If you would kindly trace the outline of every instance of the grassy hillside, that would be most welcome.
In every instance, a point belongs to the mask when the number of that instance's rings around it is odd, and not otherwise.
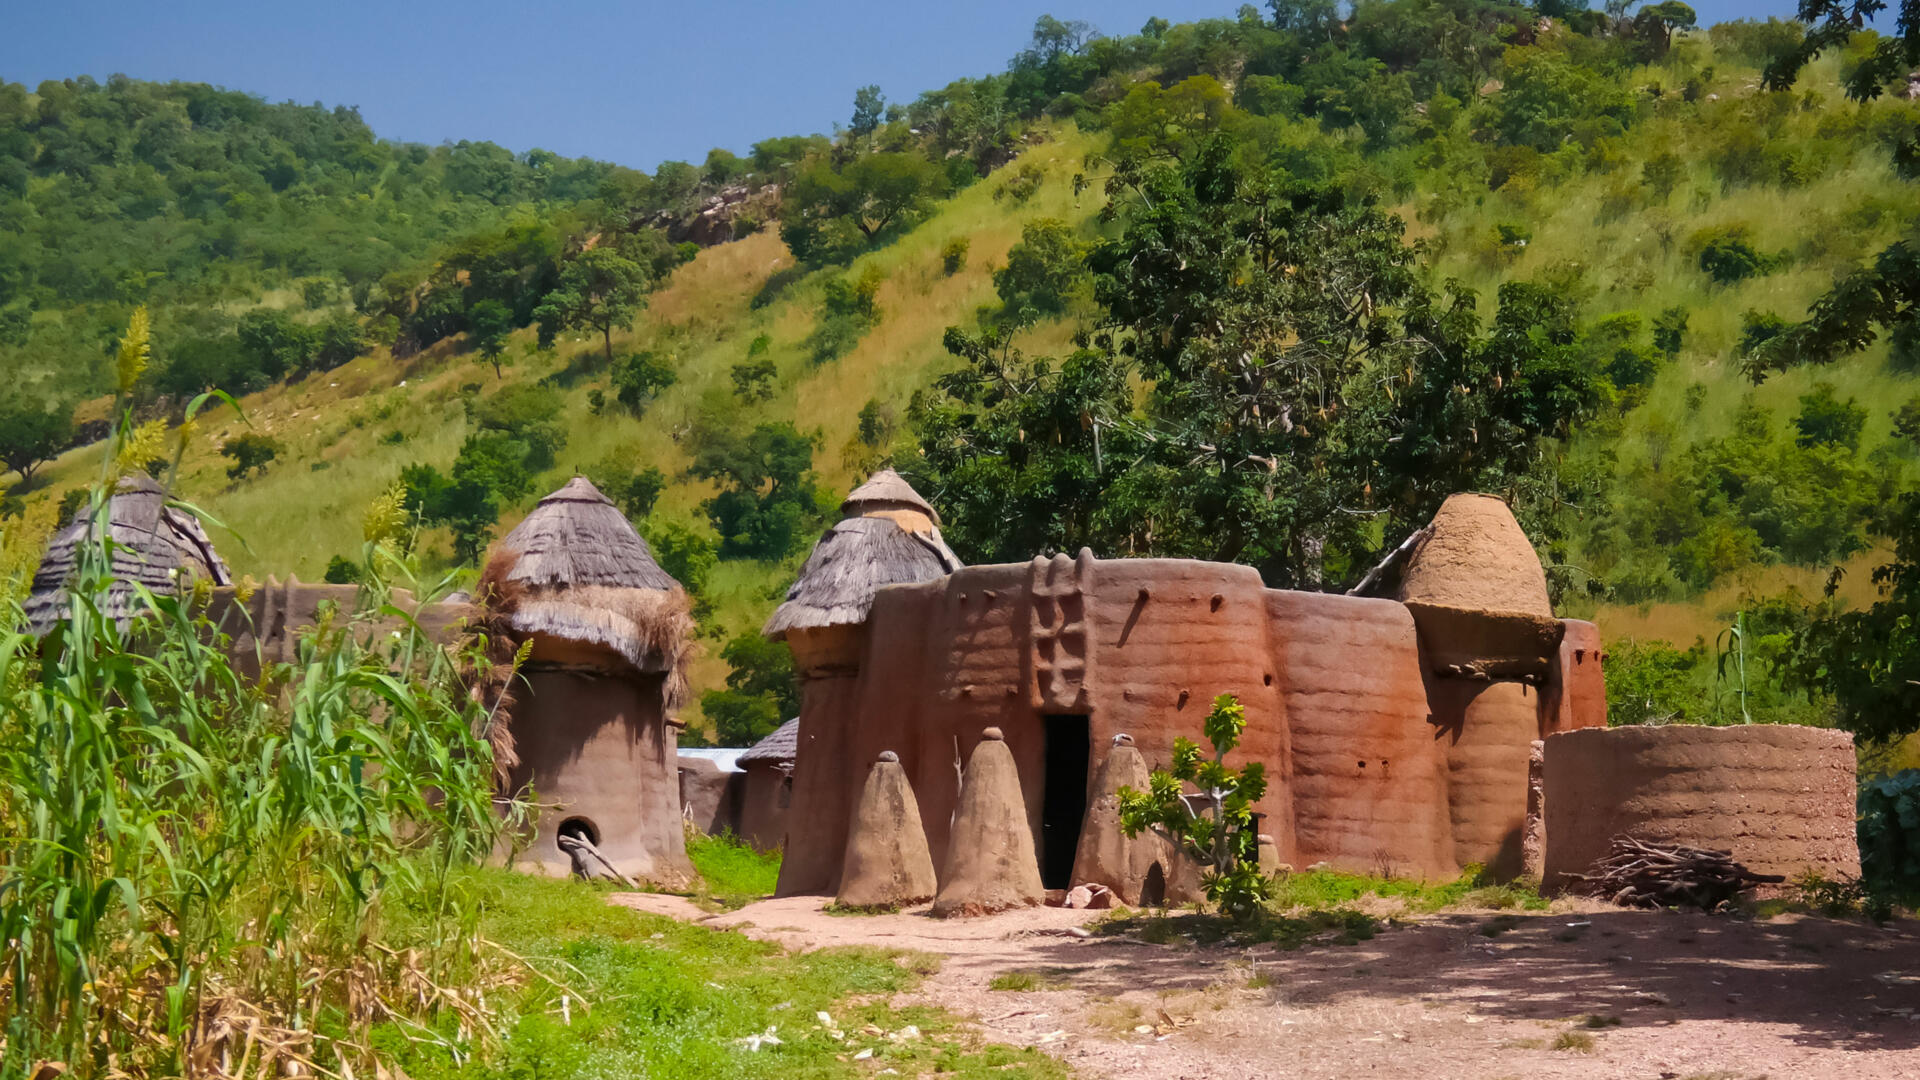
[[[1089,248],[1124,237],[1133,196],[1104,190],[1109,177],[1180,164],[1208,132],[1232,137],[1240,167],[1278,185],[1324,185],[1394,209],[1418,247],[1423,281],[1464,281],[1489,324],[1505,284],[1531,282],[1573,305],[1565,350],[1599,389],[1565,435],[1545,438],[1531,504],[1551,522],[1539,537],[1563,611],[1597,618],[1630,667],[1646,642],[1672,642],[1660,708],[1700,718],[1721,708],[1710,645],[1735,614],[1785,594],[1812,601],[1838,564],[1843,603],[1871,600],[1867,570],[1886,554],[1869,518],[1905,478],[1917,452],[1893,414],[1920,393],[1909,362],[1881,340],[1836,362],[1754,371],[1769,319],[1796,321],[1845,274],[1913,229],[1920,201],[1895,152],[1920,128],[1920,106],[1887,98],[1861,105],[1840,92],[1861,50],[1829,52],[1788,92],[1761,89],[1760,67],[1800,30],[1779,22],[1679,34],[1668,50],[1603,19],[1565,28],[1495,2],[1405,3],[1371,5],[1319,44],[1305,24],[1217,19],[1102,39],[1046,19],[1006,74],[956,83],[834,139],[767,140],[750,161],[717,151],[703,171],[671,162],[655,176],[614,173],[565,206],[516,206],[414,272],[419,288],[391,288],[354,311],[401,325],[401,341],[273,385],[204,420],[182,465],[182,491],[232,529],[221,548],[239,573],[320,578],[333,558],[359,556],[363,510],[413,465],[449,469],[475,436],[474,406],[519,387],[545,386],[559,394],[564,446],[500,512],[494,537],[575,470],[658,468],[666,479],[647,526],[673,524],[713,538],[706,505],[717,486],[688,472],[704,439],[785,422],[812,438],[820,522],[875,462],[919,454],[907,404],[960,362],[942,346],[947,328],[995,326],[1003,298],[994,278],[1033,221],[1059,219]],[[697,191],[738,179],[776,223],[740,219],[741,239],[711,244],[667,275],[632,328],[612,332],[612,353],[659,357],[675,378],[637,413],[617,405],[598,334],[538,326],[540,293],[585,249],[633,243]],[[804,542],[779,558],[721,558],[704,586],[706,649],[693,675],[696,690],[718,687],[730,671],[720,645],[763,621],[806,550]],[[501,378],[477,354],[476,281],[515,243],[512,320]],[[906,213],[863,237],[846,189],[863,163],[899,168],[923,188]],[[1027,354],[1065,356],[1080,329],[1113,325],[1081,267],[1064,315],[1024,324],[1013,343]],[[813,346],[843,284],[869,283],[875,313],[839,356],[820,362]],[[44,468],[24,497],[40,506],[93,477],[98,451],[81,447]],[[282,443],[263,475],[230,481],[220,446],[248,430]],[[1847,441],[1820,443],[1796,427],[1813,396],[1860,420]],[[765,399],[736,394],[733,369],[753,354],[770,359],[776,373]],[[276,279],[275,289],[224,300],[235,316],[253,305],[296,308],[299,291]],[[430,569],[456,562],[448,529],[427,528],[418,552]],[[1820,719],[1824,705],[1776,687],[1780,717]],[[1708,271],[1722,248],[1749,261],[1737,272]],[[1415,46],[1427,40],[1466,42],[1445,57]],[[1685,330],[1663,346],[1658,330],[1677,313]],[[943,265],[953,242],[965,241],[963,266]],[[884,430],[862,443],[862,413]]]

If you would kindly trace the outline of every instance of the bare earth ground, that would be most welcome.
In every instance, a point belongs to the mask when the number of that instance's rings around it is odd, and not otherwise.
[[[923,951],[947,957],[944,966],[901,1004],[931,1003],[976,1018],[988,1039],[1044,1047],[1086,1076],[1159,1080],[1222,1078],[1602,1078],[1714,1080],[1920,1077],[1920,928],[1787,916],[1767,920],[1575,906],[1505,916],[1515,927],[1490,938],[1481,932],[1496,913],[1434,915],[1396,921],[1367,942],[1299,948],[1151,945],[1116,937],[1075,937],[1070,930],[1104,913],[1045,908],[970,920],[935,921],[923,909],[883,916],[827,916],[821,897],[768,900],[710,917],[682,897],[618,893],[615,902],[801,948],[863,944]],[[988,991],[989,980],[1009,970],[1044,971],[1068,990]],[[1566,1033],[1592,1038],[1591,1049],[1552,1047]]]

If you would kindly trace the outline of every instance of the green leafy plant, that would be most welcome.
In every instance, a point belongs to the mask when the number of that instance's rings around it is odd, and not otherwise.
[[[1266,792],[1264,764],[1252,761],[1237,770],[1225,765],[1225,756],[1236,748],[1246,724],[1245,709],[1233,694],[1220,694],[1203,724],[1203,733],[1215,751],[1211,760],[1205,759],[1199,746],[1184,736],[1175,740],[1171,769],[1153,771],[1146,793],[1125,786],[1118,791],[1121,828],[1131,837],[1150,830],[1174,842],[1203,866],[1202,884],[1208,896],[1224,913],[1241,922],[1252,918],[1272,892],[1273,880],[1259,871],[1256,820],[1252,807]],[[1196,786],[1205,805],[1196,813],[1182,792],[1185,784]]]

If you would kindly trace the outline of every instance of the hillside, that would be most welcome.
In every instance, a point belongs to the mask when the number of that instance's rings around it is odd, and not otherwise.
[[[1040,543],[1245,558],[1278,583],[1349,584],[1433,504],[1418,474],[1512,495],[1545,553],[1562,610],[1598,619],[1651,717],[1725,718],[1711,644],[1740,608],[1764,614],[1755,639],[1789,633],[1839,564],[1845,603],[1872,599],[1866,571],[1886,557],[1873,515],[1906,481],[1916,450],[1896,414],[1920,393],[1908,361],[1883,337],[1809,364],[1769,346],[1848,273],[1912,231],[1920,198],[1900,156],[1920,128],[1920,105],[1890,97],[1855,104],[1841,93],[1860,49],[1826,53],[1787,92],[1763,89],[1759,70],[1801,32],[1783,22],[1680,31],[1659,45],[1646,25],[1547,20],[1512,4],[1377,3],[1338,27],[1302,21],[1287,3],[1265,17],[1165,26],[1110,39],[1046,19],[1008,72],[934,91],[904,109],[867,98],[837,137],[767,141],[750,157],[643,173],[575,163],[587,180],[546,197],[482,199],[437,181],[445,229],[400,244],[374,275],[345,267],[362,249],[319,253],[300,267],[250,255],[220,289],[40,292],[30,351],[1,352],[34,379],[28,357],[74,350],[142,299],[155,310],[157,353],[188,331],[169,306],[286,311],[302,326],[349,315],[369,331],[352,360],[306,367],[204,418],[181,465],[180,491],[233,531],[221,548],[239,573],[321,578],[335,559],[360,559],[364,510],[415,466],[458,476],[479,435],[529,436],[485,419],[487,404],[550,391],[550,456],[521,452],[526,481],[493,494],[495,537],[574,470],[623,479],[660,470],[644,531],[709,570],[698,690],[768,662],[720,653],[765,618],[837,496],[879,461],[896,462],[953,518],[985,466],[943,452],[953,415],[982,431],[994,416],[935,379],[980,364],[947,348],[948,327],[993,335],[1028,357],[1104,354],[1131,388],[1084,407],[1121,411],[1108,439],[1174,421],[1154,396],[1199,346],[1154,355],[1148,315],[1123,314],[1157,286],[1129,280],[1102,252],[1141,251],[1156,171],[1189,178],[1225,139],[1244,190],[1334,191],[1351,215],[1377,204],[1406,225],[1382,242],[1413,244],[1413,291],[1380,304],[1407,337],[1422,289],[1471,288],[1472,331],[1457,323],[1459,377],[1421,389],[1412,352],[1360,360],[1408,368],[1403,394],[1432,393],[1430,411],[1353,392],[1322,448],[1296,447],[1303,489],[1372,429],[1337,430],[1349,416],[1375,416],[1381,431],[1434,415],[1430,448],[1395,465],[1393,438],[1342,482],[1381,501],[1361,525],[1328,528],[1297,516],[1292,546],[1236,555],[1205,547],[1217,520],[1181,530],[1167,494],[1106,532],[1066,523]],[[808,492],[777,507],[778,470],[746,478],[761,512],[795,514],[798,540],[767,543],[721,532],[712,500],[737,479],[708,465],[769,424],[811,439]],[[586,252],[614,249],[644,268],[650,293],[630,329],[569,327],[545,304]],[[687,262],[676,221],[729,184],[759,202]],[[1823,720],[1831,706],[1782,680],[1780,642],[1761,649],[1755,701],[1774,718]],[[1265,341],[1299,344],[1316,300],[1243,270],[1224,281],[1286,317]],[[96,474],[98,451],[79,447],[39,471],[23,493],[29,508],[55,501]],[[379,203],[418,153],[368,141],[387,160],[340,197]],[[249,431],[280,444],[262,473],[232,480],[220,447]],[[455,525],[428,523],[416,549],[426,570],[455,565]],[[295,269],[342,275],[312,313],[297,312]],[[505,311],[488,350],[510,362],[497,374],[483,355],[478,303],[497,294]],[[962,555],[1027,543],[958,525]],[[1552,371],[1551,404],[1503,404]],[[1236,226],[1198,201],[1193,236]],[[770,360],[772,375],[744,393],[737,366]],[[897,213],[874,209],[886,181],[909,186]],[[669,373],[617,402],[621,381],[662,367]],[[973,123],[986,96],[1005,109],[983,134]],[[505,265],[505,285],[478,299],[480,275]],[[1085,422],[1059,427],[1051,445],[1073,450]],[[1115,481],[1095,492],[1108,506],[1138,491]],[[444,174],[455,151],[439,148],[418,164]],[[1020,250],[1039,277],[1001,276]],[[143,408],[164,419],[172,399],[155,392]],[[352,283],[385,279],[382,293],[356,298]],[[1475,389],[1488,412],[1460,418]],[[1499,329],[1531,297],[1526,323]]]

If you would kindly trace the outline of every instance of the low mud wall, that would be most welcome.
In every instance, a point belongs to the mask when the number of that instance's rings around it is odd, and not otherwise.
[[[1793,876],[1811,869],[1832,877],[1858,875],[1860,866],[1855,835],[1856,759],[1851,737],[1845,732],[1786,725],[1749,725],[1733,727],[1669,726],[1579,730],[1555,734],[1545,740],[1543,770],[1545,845],[1544,888],[1561,891],[1566,873],[1583,872],[1605,854],[1614,835],[1629,834],[1645,840],[1732,851],[1733,857],[1757,873]]]

